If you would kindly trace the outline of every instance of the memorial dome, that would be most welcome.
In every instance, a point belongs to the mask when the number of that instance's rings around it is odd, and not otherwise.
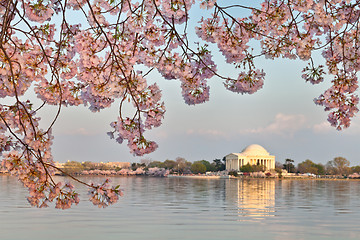
[[[242,155],[251,156],[268,156],[270,155],[268,151],[267,151],[261,146],[257,144],[253,144],[248,146],[241,152]]]

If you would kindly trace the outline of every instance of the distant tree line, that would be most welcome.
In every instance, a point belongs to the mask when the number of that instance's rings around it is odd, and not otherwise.
[[[152,168],[162,168],[170,171],[170,173],[181,174],[202,174],[208,172],[216,172],[225,170],[225,158],[221,159],[216,159],[211,162],[205,160],[201,160],[193,162],[189,162],[184,158],[178,156],[175,160],[155,161],[149,160],[138,163],[132,163],[130,168],[134,171],[140,168],[146,171]],[[332,160],[327,162],[326,164],[316,163],[308,159],[296,165],[295,167],[294,160],[287,158],[284,163],[276,162],[275,169],[278,173],[283,169],[290,173],[309,173],[317,175],[348,175],[354,173],[360,173],[360,166],[354,166],[350,167],[350,162],[345,158],[341,157],[337,157]],[[78,174],[83,171],[98,170],[110,170],[119,171],[122,169],[118,167],[112,167],[104,163],[82,162],[82,163],[74,161],[69,161],[64,164],[64,170],[71,174]],[[265,171],[265,166],[261,165],[254,165],[246,164],[240,168],[240,172],[258,172]]]
[[[320,163],[315,163],[308,159],[300,163],[296,167],[294,164],[294,160],[286,159],[284,164],[277,162],[276,167],[277,170],[281,169],[285,169],[291,173],[309,173],[317,175],[348,175],[354,173],[360,173],[360,166],[354,166],[350,167],[350,162],[346,158],[342,157],[337,157],[330,161],[329,161],[324,165]]]

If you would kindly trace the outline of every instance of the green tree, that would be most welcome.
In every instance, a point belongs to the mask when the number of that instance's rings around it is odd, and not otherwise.
[[[325,166],[325,170],[327,175],[336,175],[337,173],[336,169],[335,168],[332,163],[332,161],[328,161]]]
[[[256,165],[252,165],[253,171],[254,172],[261,172],[265,171],[265,166],[260,164]]]
[[[176,171],[181,174],[186,173],[187,173],[191,172],[190,168],[191,168],[192,163],[187,161],[185,161],[187,160],[181,157],[177,157],[176,160],[177,165],[176,167]]]
[[[358,165],[359,166],[355,166],[351,167],[351,172],[354,173],[360,173],[360,166]]]
[[[295,160],[290,159],[286,159],[285,161],[285,165],[284,163],[283,168],[287,170],[288,173],[294,173],[296,170],[294,163],[293,165],[294,161]]]
[[[199,161],[194,162],[191,166],[191,172],[195,174],[201,173],[205,173],[206,171],[206,166],[202,163]]]
[[[174,169],[177,165],[177,163],[173,160],[168,160],[168,159],[164,161],[164,167],[167,169]]]
[[[325,170],[325,166],[323,164],[319,163],[317,164],[315,164],[314,167],[316,167],[318,170],[318,175],[325,175],[326,171]]]
[[[224,161],[223,163],[221,159],[217,159],[213,160],[212,166],[213,165],[214,165],[215,171],[221,171],[225,170],[225,166],[226,168]]]
[[[282,163],[277,161],[275,163],[275,170],[277,173],[281,173],[282,171],[283,168],[284,170],[284,167]]]
[[[153,161],[148,164],[148,168],[152,168],[156,167],[161,168],[165,168],[165,164],[163,162],[159,161]]]
[[[330,174],[342,175],[349,174],[351,170],[349,166],[350,166],[350,162],[345,158],[341,157],[337,157],[330,161],[328,162],[326,168],[327,168],[327,172]]]
[[[243,172],[255,172],[264,171],[265,169],[266,168],[262,165],[250,165],[249,163],[245,165],[240,168],[240,171]]]
[[[214,172],[215,170],[215,166],[210,163],[211,162],[204,160],[200,160],[202,161],[198,161],[204,164],[206,168],[206,172]]]
[[[132,163],[131,168],[133,171],[134,171],[139,168],[146,168],[146,165],[143,163]]]
[[[252,167],[248,162],[247,164],[242,166],[240,169],[241,172],[252,172]]]
[[[315,166],[316,164],[310,160],[308,159],[304,161],[300,163],[299,163],[297,168],[300,173],[310,173],[318,175],[319,169]]]
[[[324,175],[325,173],[325,166],[322,164],[317,164],[308,159],[298,164],[297,170],[301,173],[310,173],[318,175]]]

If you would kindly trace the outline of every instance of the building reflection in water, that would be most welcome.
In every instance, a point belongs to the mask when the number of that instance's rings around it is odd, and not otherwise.
[[[237,209],[237,213],[241,220],[249,220],[262,219],[266,217],[274,216],[275,210],[275,181],[271,180],[253,179],[249,180],[230,180],[226,182],[226,200],[229,205],[233,205]]]

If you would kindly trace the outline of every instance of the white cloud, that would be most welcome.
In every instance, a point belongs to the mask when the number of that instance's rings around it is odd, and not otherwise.
[[[360,134],[360,118],[358,117],[353,119],[352,119],[350,127],[342,130],[341,131],[337,131],[335,127],[332,127],[328,121],[324,121],[318,124],[316,124],[312,127],[314,132],[319,134],[323,134],[333,132],[339,132],[343,134],[351,135],[355,135]]]
[[[197,135],[211,137],[225,137],[227,136],[225,132],[213,129],[199,129],[193,130],[195,129],[190,129],[186,131],[187,136],[188,135]]]
[[[335,129],[335,128],[331,126],[329,122],[325,121],[318,124],[315,124],[313,127],[313,131],[316,133],[327,133]]]
[[[305,116],[301,114],[297,114],[289,115],[281,113],[278,113],[275,117],[275,119],[268,125],[264,127],[260,127],[252,129],[247,129],[243,131],[241,131],[242,133],[263,134],[276,134],[284,136],[293,137],[294,133],[302,129],[306,128],[306,121],[307,123]]]

